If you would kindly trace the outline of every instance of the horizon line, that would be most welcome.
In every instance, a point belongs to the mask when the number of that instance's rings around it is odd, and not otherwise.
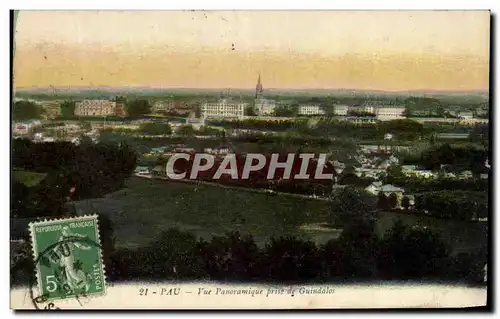
[[[157,91],[180,90],[190,90],[225,91],[229,90],[248,91],[254,92],[255,88],[241,87],[221,87],[217,88],[203,87],[169,87],[147,86],[94,86],[71,86],[42,86],[20,87],[13,88],[13,91],[20,90],[28,91],[31,90],[44,90],[53,91],[62,90],[66,91],[77,90],[93,90],[97,91],[102,90],[153,90]],[[462,90],[458,89],[454,90],[438,89],[431,89],[427,88],[406,90],[388,90],[372,89],[350,88],[299,88],[267,88],[263,91],[269,90],[274,91],[346,91],[372,92],[389,93],[409,93],[413,92],[428,93],[489,93],[490,89],[476,89]]]

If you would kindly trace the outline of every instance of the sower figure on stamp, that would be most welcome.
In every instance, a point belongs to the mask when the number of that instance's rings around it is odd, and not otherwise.
[[[62,234],[59,240],[59,244],[53,250],[53,254],[49,255],[49,258],[52,262],[60,265],[63,272],[62,280],[63,287],[65,283],[71,291],[75,291],[75,289],[84,289],[85,292],[89,290],[89,286],[86,275],[81,269],[78,269],[78,262],[80,261],[75,262],[74,257],[74,249],[78,249],[87,250],[91,249],[91,246],[83,243],[68,239],[77,237],[80,238],[86,238],[83,235],[70,232],[68,227],[66,225],[62,230]]]

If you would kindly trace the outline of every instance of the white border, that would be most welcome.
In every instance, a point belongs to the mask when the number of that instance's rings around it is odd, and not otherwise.
[[[167,10],[189,9],[208,10],[316,10],[434,10],[461,10],[466,9],[483,10],[493,8],[496,1],[490,0],[476,0],[465,5],[464,2],[456,1],[429,1],[425,0],[417,1],[393,1],[381,0],[377,1],[363,0],[337,1],[333,3],[329,3],[323,0],[294,1],[292,0],[276,0],[272,1],[254,0],[228,1],[213,0],[208,2],[203,0],[165,1],[143,0],[139,2],[133,0],[107,1],[90,0],[86,1],[75,1],[47,0],[42,2],[35,0],[27,0],[23,1],[16,1],[14,7],[21,10],[45,9],[74,10],[93,10],[97,9],[106,10],[114,10],[118,9],[127,10],[156,10],[160,9]]]
[[[1,23],[1,31],[2,43],[8,44],[9,38],[9,14],[8,9],[14,8],[19,9],[161,9],[194,9],[199,8],[214,9],[355,9],[359,10],[366,9],[449,9],[492,9],[493,13],[499,13],[499,0],[478,0],[465,2],[457,1],[448,1],[422,0],[414,2],[379,0],[378,1],[360,0],[337,1],[333,4],[324,0],[292,1],[294,0],[276,1],[253,0],[227,1],[213,0],[209,2],[201,0],[187,0],[180,2],[163,2],[147,0],[138,1],[126,0],[105,3],[103,0],[70,1],[61,0],[31,1],[18,0],[1,2],[3,23]],[[6,122],[0,127],[4,131],[2,135],[3,148],[10,153],[10,119],[9,102],[9,54],[7,50],[0,50],[2,64],[3,84],[0,89],[3,97],[3,105],[0,109],[2,119]],[[1,276],[5,279],[3,298],[1,299],[8,302],[2,308],[2,315],[13,316],[12,312],[7,311],[10,292],[7,276]],[[5,182],[1,193],[6,212],[10,212],[9,199],[9,184]],[[1,172],[4,176],[3,181],[9,181],[10,175],[6,168],[9,164],[8,158],[4,155],[1,159],[4,168]],[[9,222],[1,223],[5,236],[9,235]],[[9,250],[7,238],[3,242],[2,249],[5,249],[5,256]],[[495,188],[494,198],[500,198],[500,190]],[[267,314],[259,313],[258,316],[272,318],[274,314]],[[498,109],[495,113],[495,121],[500,118],[500,112]],[[494,230],[498,229],[499,217],[495,221]],[[493,161],[496,167],[498,157],[495,153]],[[498,90],[498,86],[496,85],[490,89]],[[8,219],[8,214],[4,213],[4,218]],[[498,249],[495,249],[495,256],[498,255]],[[231,313],[226,315],[234,316],[238,314]],[[495,183],[498,175],[494,173]],[[496,100],[491,102],[497,107]],[[496,150],[497,138],[493,149]],[[8,269],[2,269],[5,275]],[[496,237],[494,233],[492,243]],[[495,302],[498,303],[498,294]],[[168,316],[177,316],[172,313]],[[497,32],[495,40],[499,37]],[[456,313],[457,317],[463,315]],[[2,265],[7,265],[7,260]],[[497,277],[499,271],[495,271]],[[426,312],[426,316],[432,316]],[[194,316],[192,313],[186,316]]]

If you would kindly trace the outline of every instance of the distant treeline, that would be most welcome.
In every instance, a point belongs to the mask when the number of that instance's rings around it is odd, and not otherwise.
[[[280,101],[292,101],[300,103],[326,103],[352,105],[361,105],[367,102],[389,105],[398,105],[424,107],[445,106],[456,106],[467,107],[487,104],[489,100],[487,94],[475,94],[473,93],[465,95],[435,94],[432,96],[424,96],[420,95],[410,96],[406,94],[380,94],[362,91],[345,93],[343,92],[333,92],[312,90],[308,92],[304,91],[284,92],[275,93],[269,92],[264,92],[264,97]],[[138,99],[136,98],[156,100],[166,99],[201,100],[205,99],[210,100],[216,99],[221,97],[221,90],[188,90],[184,92],[176,91],[147,90],[119,91],[85,90],[79,92],[61,91],[55,93],[51,90],[47,92],[40,91],[38,92],[16,92],[16,97],[21,98],[47,100],[92,99],[115,99],[117,96],[129,99]],[[252,100],[255,95],[255,91],[251,90],[234,90],[231,92],[226,92],[225,96],[247,100]]]
[[[443,143],[441,144],[436,144],[425,150],[421,153],[404,154],[403,158],[405,165],[420,165],[429,170],[439,170],[443,165],[448,166],[451,171],[471,170],[473,174],[487,173],[488,171],[485,167],[485,163],[489,156],[489,151],[482,145],[467,143],[455,145],[447,143]]]
[[[428,192],[417,194],[415,197],[415,204],[417,209],[424,209],[428,211],[428,215],[438,218],[445,219],[451,219],[465,221],[481,218],[488,218],[489,208],[489,197],[487,192],[471,191],[442,190],[440,191]]]
[[[249,119],[238,121],[214,120],[208,122],[207,125],[219,126],[230,129],[287,132],[307,136],[319,136],[323,137],[327,136],[336,137],[351,138],[363,140],[384,139],[385,133],[391,133],[399,140],[416,140],[422,137],[426,134],[423,125],[411,120],[397,120],[380,122],[375,124],[371,124],[361,125],[348,122],[328,119],[321,119],[311,125],[307,120],[291,120],[269,121]]]

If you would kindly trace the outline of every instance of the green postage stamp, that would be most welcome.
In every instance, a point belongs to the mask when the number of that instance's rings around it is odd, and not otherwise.
[[[34,254],[36,278],[40,295],[44,296],[46,300],[52,300],[83,296],[101,295],[105,293],[105,275],[101,249],[97,215],[36,222],[30,224],[30,230]]]

